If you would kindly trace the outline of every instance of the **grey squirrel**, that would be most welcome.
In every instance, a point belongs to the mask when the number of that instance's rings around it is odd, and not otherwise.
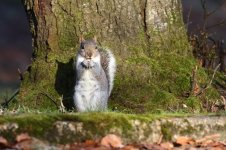
[[[116,61],[114,56],[110,50],[101,48],[97,46],[97,41],[96,37],[89,40],[85,40],[82,36],[80,39],[80,47],[76,56],[76,60],[75,60],[74,64],[76,75],[76,82],[74,90],[74,94],[73,98],[76,109],[80,112],[89,111],[102,111],[107,109],[108,99],[111,93],[113,86],[113,82],[115,74],[116,68]]]

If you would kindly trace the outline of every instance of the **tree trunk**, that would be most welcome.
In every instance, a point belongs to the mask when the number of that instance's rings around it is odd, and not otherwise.
[[[99,44],[110,48],[116,56],[118,66],[115,84],[115,88],[111,99],[126,99],[125,95],[119,94],[124,92],[125,88],[134,88],[133,86],[139,86],[142,82],[146,83],[152,76],[137,79],[141,77],[135,77],[132,79],[128,79],[128,84],[131,80],[134,85],[124,84],[131,75],[132,77],[134,73],[138,75],[140,72],[136,72],[137,64],[132,64],[128,63],[131,57],[144,56],[150,57],[152,54],[151,45],[155,42],[159,43],[159,40],[156,40],[155,33],[159,32],[163,34],[167,29],[168,25],[173,21],[177,20],[181,21],[180,8],[177,0],[132,0],[81,0],[23,0],[24,4],[30,23],[31,31],[33,35],[34,59],[33,63],[29,71],[25,76],[25,80],[22,85],[20,97],[24,104],[37,107],[54,107],[54,100],[58,105],[62,97],[65,105],[72,106],[70,102],[72,98],[74,82],[73,67],[73,60],[78,48],[79,36],[83,34],[88,38],[97,35]],[[142,72],[149,71],[147,66]],[[184,40],[186,37],[182,33]]]

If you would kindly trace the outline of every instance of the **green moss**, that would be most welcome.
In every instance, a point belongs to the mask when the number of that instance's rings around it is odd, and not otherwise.
[[[67,133],[71,135],[71,136],[67,137],[67,134],[63,133],[65,137],[59,137],[61,139],[60,143],[68,142],[69,141],[73,142],[75,140],[81,141],[85,139],[89,139],[94,138],[101,137],[109,133],[111,129],[119,129],[123,132],[119,133],[126,137],[132,136],[131,129],[132,127],[131,120],[138,120],[142,122],[148,122],[154,120],[152,119],[160,118],[160,116],[144,115],[131,115],[119,113],[108,112],[102,113],[98,112],[88,113],[73,113],[63,114],[55,112],[50,113],[38,113],[20,114],[12,116],[13,115],[5,115],[0,118],[0,124],[9,123],[16,123],[19,128],[14,130],[1,131],[1,135],[5,135],[6,138],[13,140],[17,134],[22,133],[28,133],[32,136],[42,139],[48,139],[48,141],[57,142],[57,137],[55,137],[56,132],[56,128],[54,128],[54,124],[57,121],[70,122],[74,122],[74,123],[78,122],[83,123],[82,132],[76,132],[75,136],[74,133]],[[73,135],[73,140],[71,138]]]
[[[182,121],[186,125],[177,125],[170,121],[170,118],[179,118],[183,117],[195,116],[190,114],[173,114],[165,113],[156,115],[150,114],[130,114],[111,112],[103,112],[81,113],[67,113],[63,114],[58,112],[50,112],[41,113],[36,110],[30,110],[30,113],[26,112],[22,112],[11,115],[7,114],[0,117],[0,128],[1,136],[6,138],[12,142],[14,142],[16,135],[23,133],[27,133],[31,136],[54,143],[58,143],[59,144],[64,143],[69,143],[83,141],[89,139],[97,139],[101,138],[106,135],[111,133],[120,135],[123,139],[128,139],[131,141],[144,140],[150,137],[150,134],[156,134],[155,129],[156,126],[151,123],[155,120],[158,124],[161,120],[161,133],[158,133],[163,135],[163,139],[168,141],[172,139],[173,135],[177,134],[184,135],[195,133],[197,131],[189,123],[187,119],[183,119]],[[7,128],[2,126],[6,124],[10,124],[9,129],[5,130]],[[219,132],[225,127],[219,126]],[[13,128],[13,123],[16,124],[16,128]],[[141,139],[136,136],[141,136],[145,139]],[[204,129],[201,125],[199,129]]]
[[[38,115],[28,114],[30,115],[26,115],[12,116],[14,117],[6,115],[8,116],[1,117],[0,122],[1,124],[6,123],[15,123],[17,124],[19,128],[15,130],[9,130],[6,132],[1,132],[4,133],[6,138],[10,140],[13,140],[18,133],[29,133],[33,136],[43,138],[47,129],[48,131],[52,126],[54,120],[55,122],[55,119],[50,117],[46,115]],[[13,135],[14,137],[8,136],[9,135]],[[10,132],[10,134],[6,134]]]
[[[201,103],[199,98],[195,97],[190,97],[186,99],[185,103],[188,107],[194,111],[198,112],[202,111],[199,109],[202,108]]]
[[[186,127],[183,128],[185,129],[180,130],[180,134],[182,135],[186,135],[184,136],[191,134],[195,132],[198,132],[197,129],[191,126],[187,119],[186,119],[183,121],[187,123]],[[203,125],[200,125],[200,130],[201,129],[203,129],[203,127],[201,127]]]
[[[223,73],[217,72],[216,75],[214,82],[216,86],[217,85],[222,87],[226,87],[226,75]]]
[[[168,141],[172,140],[173,133],[175,129],[172,127],[174,127],[173,123],[168,122],[164,123],[161,127],[161,130],[163,137],[164,140]]]

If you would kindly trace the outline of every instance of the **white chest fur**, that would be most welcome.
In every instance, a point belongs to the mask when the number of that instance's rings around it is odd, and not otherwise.
[[[78,111],[92,111],[106,109],[107,105],[107,97],[108,99],[106,92],[108,91],[105,91],[101,90],[101,86],[100,84],[89,70],[85,70],[81,78],[78,82],[75,87],[74,101]]]

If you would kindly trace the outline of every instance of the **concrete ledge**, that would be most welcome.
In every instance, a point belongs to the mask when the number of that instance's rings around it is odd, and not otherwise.
[[[100,138],[105,135],[111,133],[118,135],[122,138],[125,143],[130,142],[157,142],[162,135],[164,140],[173,140],[179,136],[187,136],[197,138],[212,134],[219,134],[221,139],[226,139],[226,115],[218,116],[187,116],[161,115],[129,115],[117,113],[86,113],[82,114],[74,113],[68,114],[32,114],[12,116],[7,115],[0,118],[0,135],[9,139],[13,136],[17,134],[26,132],[35,137],[53,143],[67,143],[89,139]]]

